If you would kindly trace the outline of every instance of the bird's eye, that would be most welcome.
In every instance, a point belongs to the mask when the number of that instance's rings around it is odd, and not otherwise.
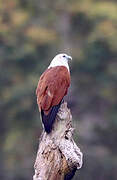
[[[63,57],[66,57],[64,54]]]

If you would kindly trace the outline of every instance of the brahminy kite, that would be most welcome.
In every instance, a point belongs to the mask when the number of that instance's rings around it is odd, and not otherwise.
[[[68,54],[57,54],[51,62],[49,66],[41,76],[38,83],[37,90],[36,88],[37,102],[38,106],[41,113],[42,122],[44,125],[45,131],[48,133],[50,133],[52,129],[53,125],[55,119],[61,104],[64,96],[67,94],[68,88],[70,85],[70,74],[68,62],[70,60],[72,60],[72,57],[67,55]]]

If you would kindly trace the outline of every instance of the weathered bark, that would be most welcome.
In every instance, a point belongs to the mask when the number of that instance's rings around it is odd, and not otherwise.
[[[41,137],[38,151],[35,164],[34,167],[35,171],[35,175],[33,176],[33,180],[68,180],[72,179],[72,178],[74,174],[77,169],[81,168],[82,164],[82,153],[79,148],[75,143],[72,137],[73,132],[72,123],[71,125],[72,117],[70,111],[67,107],[67,103],[64,102],[61,106],[56,118],[52,132],[48,135],[44,130]]]

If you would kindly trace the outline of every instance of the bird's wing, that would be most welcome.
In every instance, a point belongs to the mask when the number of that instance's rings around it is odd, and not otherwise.
[[[39,108],[45,111],[48,111],[51,107],[56,105],[59,104],[62,99],[67,93],[68,88],[70,84],[70,75],[66,67],[62,66],[56,66],[58,67],[53,67],[49,69],[48,69],[41,75],[36,91],[37,97],[37,101]]]

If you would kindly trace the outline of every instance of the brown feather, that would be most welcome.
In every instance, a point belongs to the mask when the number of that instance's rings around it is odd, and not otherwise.
[[[70,84],[70,74],[67,69],[66,67],[62,66],[57,66],[46,70],[41,76],[39,81],[38,84],[36,91],[37,98],[37,102],[40,110],[42,109],[47,115],[52,107],[59,104],[62,99],[67,93],[68,88]]]

